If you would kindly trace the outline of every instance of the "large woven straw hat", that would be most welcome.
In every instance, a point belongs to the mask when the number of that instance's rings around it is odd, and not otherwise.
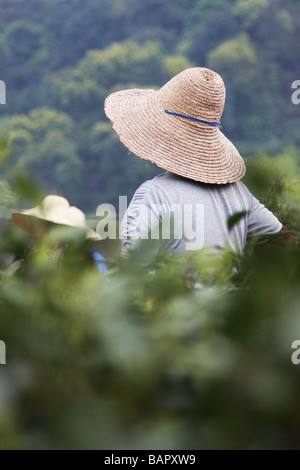
[[[83,212],[76,207],[70,205],[67,199],[54,195],[48,195],[38,207],[21,212],[12,212],[12,221],[20,228],[28,233],[40,236],[44,234],[47,228],[45,222],[60,225],[79,228],[85,230],[87,238],[94,240],[100,240],[100,236],[94,231],[89,228],[86,223],[86,218]]]
[[[130,151],[142,158],[149,160],[164,169],[181,176],[206,183],[213,183],[222,184],[234,182],[242,178],[246,171],[244,162],[237,149],[224,135],[220,130],[220,121],[225,102],[225,88],[222,78],[216,73],[208,69],[195,67],[187,69],[174,77],[158,91],[146,89],[132,89],[116,92],[107,97],[105,104],[105,111],[120,139]]]

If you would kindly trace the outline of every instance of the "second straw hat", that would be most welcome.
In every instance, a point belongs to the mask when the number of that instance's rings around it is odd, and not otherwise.
[[[220,130],[220,120],[223,112],[225,101],[225,88],[222,78],[214,71],[204,68],[195,67],[187,69],[174,77],[159,90],[141,89],[132,89],[116,92],[107,97],[105,104],[105,111],[120,139],[131,151],[141,158],[149,160],[164,169],[181,176],[201,182],[222,184],[235,182],[243,177],[246,171],[244,162],[237,149],[224,135]]]
[[[50,195],[45,197],[41,204],[35,208],[20,212],[16,211],[12,213],[12,221],[20,228],[28,233],[38,236],[44,234],[43,226],[43,222],[49,222],[53,224],[74,227],[82,229],[86,231],[86,238],[93,240],[101,240],[100,236],[94,231],[87,226],[85,214],[81,210],[74,206],[70,206],[68,200],[62,197],[54,195]]]

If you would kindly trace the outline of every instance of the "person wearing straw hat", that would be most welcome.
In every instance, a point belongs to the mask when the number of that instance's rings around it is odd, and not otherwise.
[[[64,197],[53,195],[47,195],[38,207],[23,211],[14,211],[11,216],[12,222],[27,233],[40,237],[46,234],[50,228],[58,225],[75,228],[81,230],[86,233],[86,238],[96,241],[100,241],[100,236],[94,231],[87,226],[85,214],[81,210],[74,206],[70,206],[69,201]]]
[[[101,240],[100,236],[93,230],[87,226],[85,214],[78,208],[74,206],[70,206],[69,202],[66,198],[54,195],[47,195],[38,207],[23,211],[14,211],[11,216],[12,222],[24,231],[37,237],[42,237],[48,233],[53,228],[59,226],[76,230],[83,235],[89,240],[96,241]],[[97,268],[101,274],[106,274],[106,268],[105,261],[102,255],[97,252],[93,252],[92,256]],[[63,247],[59,241],[50,250],[52,259],[58,261],[63,253]]]
[[[136,191],[124,217],[121,229],[122,249],[124,253],[135,247],[138,238],[146,238],[145,234],[156,224],[169,217],[174,207],[182,209],[181,214],[188,208],[191,222],[187,230],[182,230],[180,236],[171,235],[164,245],[164,250],[181,253],[189,249],[198,249],[203,246],[212,247],[228,247],[236,251],[242,252],[247,239],[257,234],[276,234],[284,228],[277,218],[251,194],[241,181],[246,171],[244,161],[236,148],[221,131],[221,119],[225,102],[225,87],[222,78],[215,72],[206,68],[194,67],[185,70],[174,77],[159,90],[139,89],[122,90],[109,95],[105,102],[105,111],[120,139],[128,149],[143,159],[149,160],[166,171],[141,185]],[[200,243],[187,245],[186,233],[190,233],[196,237],[201,232]],[[238,213],[243,214],[233,228],[229,228],[227,222],[229,218]],[[196,217],[198,207],[200,216]]]

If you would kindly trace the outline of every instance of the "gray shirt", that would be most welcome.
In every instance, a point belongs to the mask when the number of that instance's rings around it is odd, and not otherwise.
[[[164,252],[170,251],[178,254],[188,251],[197,250],[203,247],[226,247],[241,253],[244,248],[246,240],[258,234],[276,234],[282,229],[282,225],[274,215],[252,195],[243,183],[239,182],[219,185],[201,183],[167,172],[157,176],[151,180],[144,182],[136,191],[124,217],[121,226],[122,250],[124,254],[129,250],[135,248],[140,239],[159,239],[159,251]],[[227,225],[228,218],[242,211],[246,213],[230,230]]]

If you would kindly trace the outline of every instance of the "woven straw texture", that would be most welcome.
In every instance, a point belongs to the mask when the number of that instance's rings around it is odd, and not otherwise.
[[[154,163],[158,166],[173,173],[198,181],[206,183],[222,184],[234,182],[242,178],[246,171],[244,162],[237,149],[224,135],[218,127],[205,124],[181,117],[167,114],[165,110],[211,122],[219,122],[224,108],[225,100],[225,88],[222,78],[216,73],[208,69],[196,67],[188,69],[175,76],[158,91],[146,89],[134,89],[119,91],[108,96],[105,102],[105,110],[107,117],[113,122],[113,127],[126,147],[138,156]]]

